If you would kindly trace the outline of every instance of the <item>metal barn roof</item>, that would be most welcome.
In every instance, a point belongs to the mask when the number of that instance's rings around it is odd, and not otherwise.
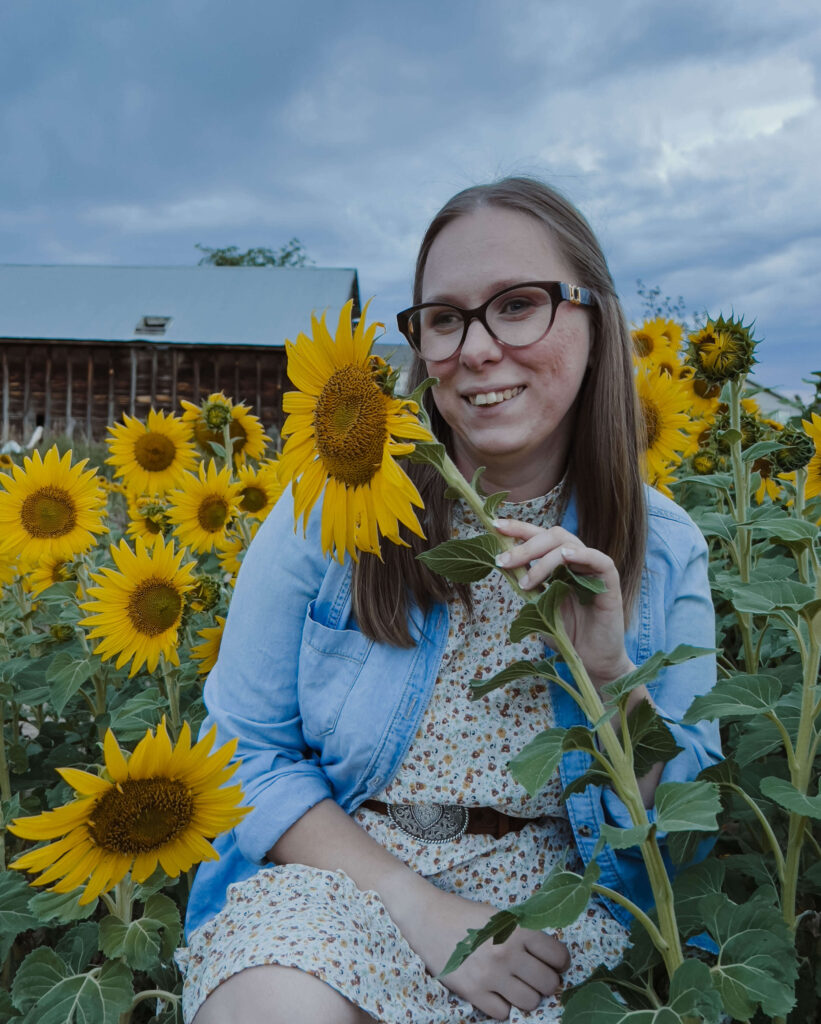
[[[293,340],[300,331],[310,331],[310,313],[327,311],[327,321],[332,330],[343,304],[353,297],[355,316],[360,314],[357,270],[307,267],[160,267],[0,265],[0,338],[91,341],[151,341],[161,344],[202,344],[280,347],[286,338]]]

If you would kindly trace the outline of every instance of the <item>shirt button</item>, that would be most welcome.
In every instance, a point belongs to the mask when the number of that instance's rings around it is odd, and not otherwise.
[[[578,834],[582,837],[587,838],[591,837],[592,833],[591,828],[587,825],[583,825],[578,828]]]

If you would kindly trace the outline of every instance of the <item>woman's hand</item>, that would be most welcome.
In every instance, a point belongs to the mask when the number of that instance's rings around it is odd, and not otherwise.
[[[571,642],[578,653],[593,684],[598,688],[635,668],[627,655],[624,643],[625,628],[623,604],[618,572],[611,558],[598,550],[586,546],[575,536],[558,525],[547,529],[517,520],[495,520],[495,525],[500,533],[519,541],[513,548],[497,557],[497,564],[506,569],[527,568],[527,576],[519,582],[522,589],[528,590],[537,587],[551,576],[558,566],[564,564],[578,574],[598,576],[607,588],[604,593],[592,595],[590,604],[582,604],[574,593],[568,596],[561,608],[563,624]]]
[[[489,941],[480,946],[459,968],[439,979],[449,989],[495,1020],[507,1020],[512,1006],[527,1012],[535,1010],[545,996],[553,994],[561,984],[561,973],[571,965],[567,949],[559,940],[540,931],[518,928],[506,941],[497,945]],[[493,907],[444,892],[430,885],[424,897],[416,902],[413,915],[415,927],[405,917],[402,930],[415,950],[422,958],[431,974],[436,975],[442,970],[458,942],[465,937],[468,928],[482,928],[496,911]]]

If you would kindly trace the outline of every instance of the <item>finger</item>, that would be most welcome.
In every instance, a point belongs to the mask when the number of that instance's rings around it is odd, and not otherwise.
[[[560,973],[565,971],[570,967],[571,959],[567,946],[554,936],[540,931],[528,930],[525,939],[525,947],[529,953]]]
[[[510,1013],[511,1006],[502,996],[495,992],[483,992],[481,997],[476,999],[473,1003],[474,1007],[492,1019],[503,1021],[508,1020]]]
[[[527,540],[539,534],[546,534],[550,539],[552,547],[564,541],[573,541],[580,543],[575,536],[561,526],[555,526],[547,528],[519,520],[511,519],[497,519],[493,521],[494,527],[503,535],[522,540]]]
[[[512,1005],[523,1011],[532,1011],[538,1008],[543,998],[542,993],[515,976],[509,976],[502,985],[503,991],[500,995]]]
[[[535,956],[531,956],[516,964],[515,975],[525,983],[543,995],[552,995],[559,987],[561,983],[560,972]]]

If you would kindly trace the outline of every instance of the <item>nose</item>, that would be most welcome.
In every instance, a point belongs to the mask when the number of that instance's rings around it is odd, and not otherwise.
[[[480,367],[487,362],[497,362],[503,357],[503,348],[481,321],[478,317],[474,317],[468,326],[464,341],[459,353],[461,363],[471,369]]]

